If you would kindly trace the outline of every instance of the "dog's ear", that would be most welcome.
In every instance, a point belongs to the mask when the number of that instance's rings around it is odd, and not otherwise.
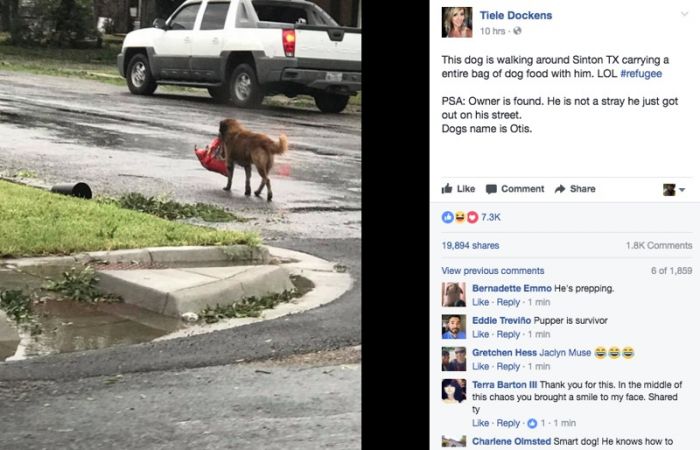
[[[221,119],[219,126],[219,133],[223,136],[226,132],[227,125],[226,124],[226,119],[222,120]]]

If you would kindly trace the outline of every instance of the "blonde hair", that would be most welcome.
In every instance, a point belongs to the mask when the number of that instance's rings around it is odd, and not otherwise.
[[[445,13],[443,17],[443,23],[445,32],[448,36],[452,28],[452,15],[459,10],[463,10],[465,14],[465,19],[462,26],[462,29],[468,28],[467,24],[469,17],[469,10],[465,7],[449,7],[445,9]]]

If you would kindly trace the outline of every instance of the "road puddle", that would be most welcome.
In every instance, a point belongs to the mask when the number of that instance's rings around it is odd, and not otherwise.
[[[46,281],[61,279],[63,273],[69,270],[69,266],[43,265],[20,270],[15,267],[0,265],[0,292],[13,290],[21,291],[31,299],[32,320],[19,326],[9,320],[0,322],[0,360],[17,360],[58,353],[65,353],[99,349],[115,346],[143,343],[194,326],[178,318],[162,315],[129,303],[115,302],[85,303],[62,298],[59,294],[45,290]],[[185,264],[109,264],[94,263],[93,268],[100,270],[118,270],[180,268],[189,266]],[[305,278],[294,276],[292,282],[299,293],[304,294],[314,288],[313,284]],[[197,267],[235,266],[241,263],[216,261],[212,262],[198,262]]]
[[[66,300],[60,301],[50,300],[33,306],[33,310],[38,316],[38,324],[42,333],[24,338],[18,349],[26,357],[98,349],[119,345],[127,345],[150,341],[184,327],[179,319],[167,317],[127,304],[85,304]]]
[[[30,295],[33,301],[32,310],[35,319],[33,323],[19,328],[19,340],[0,331],[0,361],[7,358],[20,359],[44,355],[98,349],[119,345],[129,345],[148,341],[187,327],[180,319],[161,315],[126,303],[83,303],[65,299],[61,300],[54,299],[55,294],[41,289],[48,277],[54,278],[67,268],[54,267],[43,271],[41,276],[0,268],[0,291],[21,290]]]

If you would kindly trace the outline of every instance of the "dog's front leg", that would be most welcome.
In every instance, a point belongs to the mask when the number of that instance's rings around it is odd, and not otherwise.
[[[250,196],[251,194],[251,184],[250,186],[251,174],[252,170],[250,165],[249,165],[245,167],[246,181],[245,192],[245,196]]]
[[[227,183],[223,190],[228,191],[230,191],[232,183],[232,179],[234,168],[234,164],[232,161],[229,166],[229,164],[227,164],[228,175],[227,179]]]

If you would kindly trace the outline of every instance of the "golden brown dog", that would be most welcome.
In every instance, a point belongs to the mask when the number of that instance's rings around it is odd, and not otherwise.
[[[274,155],[284,153],[288,147],[287,135],[283,134],[279,136],[279,141],[275,142],[266,135],[249,131],[243,128],[236,119],[225,119],[220,122],[219,137],[223,147],[228,174],[227,184],[224,190],[229,191],[231,187],[234,164],[238,164],[245,169],[246,177],[245,195],[249,196],[251,192],[250,182],[251,174],[251,166],[255,165],[262,179],[259,187],[255,192],[255,196],[260,196],[263,187],[267,185],[267,201],[271,201],[272,194],[269,176],[274,162]]]

